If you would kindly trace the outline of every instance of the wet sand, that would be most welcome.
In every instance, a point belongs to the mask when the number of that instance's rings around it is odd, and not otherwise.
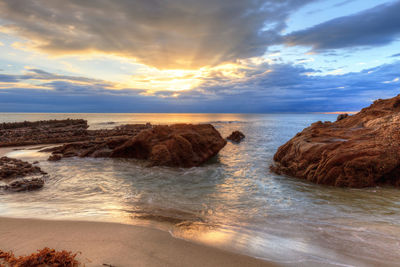
[[[253,258],[190,242],[172,237],[168,232],[137,226],[112,223],[70,221],[55,221],[45,220],[0,218],[0,249],[7,251],[11,250],[17,255],[26,255],[45,247],[81,253],[77,259],[86,266],[102,266],[103,264],[115,266],[232,266],[277,266],[273,264]]]

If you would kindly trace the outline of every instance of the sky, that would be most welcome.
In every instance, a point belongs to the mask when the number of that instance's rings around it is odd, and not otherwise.
[[[376,99],[392,97],[400,93],[400,0],[165,0],[100,0],[94,1],[68,0],[0,0],[0,112],[145,112],[258,113],[358,111]]]

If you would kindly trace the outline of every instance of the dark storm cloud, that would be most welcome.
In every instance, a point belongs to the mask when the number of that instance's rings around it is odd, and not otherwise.
[[[399,17],[400,11],[400,1],[396,1],[395,3],[380,5],[368,10],[349,16],[337,18],[307,29],[295,32],[285,37],[285,42],[290,45],[299,45],[310,46],[316,51],[335,49],[356,47],[361,46],[369,47],[385,45],[398,40],[400,36],[400,21]]]
[[[52,54],[83,53],[90,51],[110,53],[132,57],[145,64],[162,68],[195,68],[208,65],[216,65],[222,62],[263,55],[268,45],[279,42],[281,37],[278,32],[285,28],[285,21],[290,13],[313,0],[194,0],[107,0],[89,1],[73,0],[69,1],[59,0],[1,0],[0,5],[0,18],[7,22],[5,27],[13,30],[18,34],[31,40],[36,48]]]

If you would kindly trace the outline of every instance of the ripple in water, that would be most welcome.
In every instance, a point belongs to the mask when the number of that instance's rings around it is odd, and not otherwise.
[[[75,117],[88,119],[92,128],[108,125],[113,127],[120,124],[150,122],[154,124],[185,122],[201,123],[212,122],[225,137],[235,129],[246,133],[246,140],[239,145],[228,143],[216,158],[202,167],[186,169],[161,167],[145,168],[143,162],[135,160],[70,158],[57,162],[46,162],[48,155],[34,150],[12,151],[7,155],[31,161],[39,160],[39,166],[51,175],[42,191],[0,195],[0,211],[2,216],[110,221],[144,225],[148,225],[170,231],[174,236],[228,249],[293,266],[328,265],[338,266],[397,265],[400,259],[400,190],[391,188],[347,189],[319,186],[296,179],[272,174],[269,170],[273,155],[279,145],[283,144],[297,132],[316,120],[334,120],[334,115],[311,114],[305,115],[247,115],[225,114],[123,114],[74,114]],[[5,121],[4,116],[11,121],[73,117],[69,114],[11,115],[0,115],[0,121]]]

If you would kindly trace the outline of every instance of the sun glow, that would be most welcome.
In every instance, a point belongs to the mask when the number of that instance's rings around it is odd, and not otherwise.
[[[200,86],[204,83],[208,82],[217,78],[219,82],[229,81],[230,82],[235,81],[237,82],[248,78],[248,73],[253,70],[255,66],[266,62],[266,60],[256,59],[239,61],[232,63],[227,63],[212,67],[205,67],[195,70],[176,69],[174,70],[162,70],[155,68],[144,66],[141,69],[137,70],[137,74],[130,76],[118,84],[117,88],[124,88],[143,89],[147,90],[145,94],[152,94],[158,91],[173,91],[177,92],[191,90]]]

